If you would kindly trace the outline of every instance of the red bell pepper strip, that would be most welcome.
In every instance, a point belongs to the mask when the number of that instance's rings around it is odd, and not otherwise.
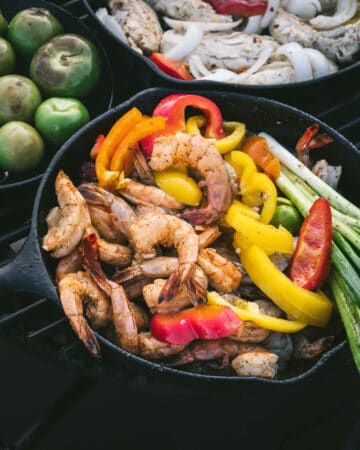
[[[328,271],[332,237],[332,218],[330,205],[328,201],[323,198],[318,198],[313,204],[308,213],[301,227],[299,237],[290,268],[290,277],[293,282],[299,286],[308,290],[312,290],[319,286],[326,276]]]
[[[206,138],[217,139],[225,137],[226,133],[223,128],[223,119],[222,114],[218,106],[211,100],[203,96],[192,94],[172,94],[160,101],[153,111],[153,117],[162,116],[166,119],[166,125],[165,129],[146,138],[141,141],[142,148],[145,155],[149,157],[152,153],[153,145],[155,138],[161,135],[186,131],[186,124],[185,109],[189,106],[196,108],[204,112],[207,117],[207,124],[204,135]]]
[[[97,137],[97,138],[94,145],[91,150],[90,153],[90,155],[91,159],[95,160],[103,143],[105,139],[105,135],[101,134]]]
[[[167,58],[161,53],[151,53],[150,60],[160,69],[165,73],[175,78],[182,80],[193,80],[194,78],[189,71],[187,64],[183,61],[174,61]]]
[[[233,0],[205,0],[213,6],[217,14],[232,15],[240,16],[245,17],[249,17],[259,15],[264,15],[267,9],[267,1],[263,1]]]
[[[171,344],[186,344],[197,339],[216,339],[228,336],[236,331],[242,325],[242,321],[238,317],[229,307],[216,305],[201,305],[172,314],[155,314],[152,318],[150,328],[153,335],[158,340]]]

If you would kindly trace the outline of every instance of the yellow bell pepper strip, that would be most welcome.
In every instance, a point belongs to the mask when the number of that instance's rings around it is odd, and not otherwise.
[[[243,251],[253,244],[256,244],[264,250],[266,254],[272,254],[276,252],[291,254],[293,253],[293,238],[289,231],[283,227],[277,228],[271,225],[264,224],[248,216],[244,215],[237,205],[233,203],[229,208],[224,218],[227,223],[236,230],[234,241],[234,247],[239,248]]]
[[[137,108],[133,108],[116,121],[105,138],[97,155],[95,165],[95,169],[99,184],[101,186],[105,187],[113,182],[118,178],[120,174],[110,172],[110,165],[112,157],[120,143],[126,135],[143,117],[142,113]]]
[[[247,154],[253,159],[257,166],[264,170],[264,172],[270,176],[274,179],[280,175],[280,161],[275,157],[271,154],[269,146],[265,138],[256,135],[252,135],[246,139],[243,146],[242,146],[241,150]]]
[[[238,200],[235,199],[230,206],[239,211],[239,213],[252,218],[253,219],[259,221],[260,217],[260,213],[259,215],[254,209]]]
[[[227,153],[233,150],[238,147],[245,135],[246,131],[246,127],[244,123],[236,122],[224,122],[223,125],[226,130],[230,130],[231,132],[227,137],[222,138],[215,141],[215,145],[221,154]]]
[[[196,182],[181,170],[173,169],[170,169],[155,173],[155,181],[158,187],[177,200],[186,205],[192,206],[196,206],[200,204],[202,197],[202,193]]]
[[[252,245],[246,250],[241,252],[240,257],[242,263],[246,271],[257,287],[263,291],[276,305],[294,319],[309,325],[321,327],[325,327],[328,323],[331,317],[332,309],[332,302],[322,293],[317,293],[301,288],[294,283],[274,265],[264,251],[256,245]]]
[[[260,221],[266,224],[270,223],[274,215],[277,203],[277,190],[275,185],[267,175],[260,173],[254,173],[249,179],[247,184],[243,186],[241,191],[242,197],[242,201],[250,206],[261,206]]]
[[[249,183],[249,180],[254,173],[257,173],[257,169],[255,164],[251,158],[247,155],[241,151],[233,151],[225,155],[225,159],[229,164],[233,166],[236,172],[240,179],[240,189],[241,191],[245,190],[246,185]]]
[[[226,131],[229,130],[232,132],[228,135],[215,141],[215,145],[221,154],[227,153],[237,148],[244,137],[246,132],[246,127],[244,123],[236,122],[223,122],[223,125]],[[186,123],[186,129],[187,133],[199,135],[201,132],[200,128],[204,127],[207,122],[206,117],[201,115],[197,115],[189,118]]]
[[[194,115],[196,116],[191,116],[186,122],[186,132],[189,134],[201,135],[201,131],[200,129],[206,125],[207,121],[206,117],[202,115]]]
[[[269,330],[282,333],[295,333],[300,331],[307,326],[306,324],[298,321],[289,320],[273,317],[265,314],[261,312],[258,305],[254,302],[247,301],[239,298],[232,303],[226,300],[215,291],[212,291],[207,293],[207,303],[213,305],[229,306],[242,321],[250,321],[263,328]]]
[[[166,122],[164,117],[143,117],[128,133],[119,144],[111,160],[110,169],[113,171],[124,171],[125,176],[129,175],[131,171],[131,164],[128,163],[131,161],[131,150],[138,144],[140,140],[152,134],[165,128]]]

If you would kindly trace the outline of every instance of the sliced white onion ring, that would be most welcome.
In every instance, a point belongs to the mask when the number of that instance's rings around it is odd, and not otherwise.
[[[101,8],[96,11],[96,15],[101,22],[103,23],[106,28],[122,41],[128,45],[128,41],[125,35],[121,26],[112,15],[110,15],[106,9],[107,8]]]
[[[333,28],[337,27],[341,25],[345,22],[349,20],[356,14],[358,5],[356,0],[337,0],[337,5],[335,13],[333,16],[328,16],[320,15],[310,20],[310,24],[315,28],[320,30],[324,30]]]
[[[180,32],[185,31],[189,28],[190,25],[194,24],[198,26],[203,32],[216,32],[227,31],[237,27],[242,23],[242,19],[234,22],[204,22],[184,21],[172,19],[167,17],[162,17],[166,24],[176,31]]]
[[[199,26],[193,23],[188,28],[186,32],[181,41],[168,51],[164,55],[165,57],[175,61],[179,61],[183,60],[196,49],[200,42],[203,36],[203,32]]]
[[[318,78],[332,73],[332,68],[330,63],[328,59],[319,51],[315,49],[307,48],[303,48],[304,52],[308,55],[313,72],[314,78]]]
[[[292,42],[283,45],[279,47],[276,53],[278,55],[282,55],[289,59],[294,68],[296,81],[300,82],[308,80],[313,79],[312,68],[310,62],[309,57],[304,50],[298,43]]]
[[[191,55],[188,61],[189,65],[189,69],[191,73],[196,79],[201,78],[211,73],[206,67],[203,63],[202,60],[200,56],[195,54],[196,55]]]
[[[321,4],[319,0],[289,0],[285,7],[286,11],[299,17],[305,20],[311,19],[317,15],[322,10]]]
[[[261,20],[260,25],[263,29],[267,28],[275,16],[279,7],[280,0],[268,0],[267,8],[265,13]]]
[[[249,74],[250,75],[255,73],[263,66],[264,66],[273,53],[273,49],[269,47],[267,48],[266,48],[260,53],[258,58],[252,66],[251,66],[245,71],[237,75],[237,81],[240,82],[247,78]]]
[[[191,73],[196,79],[216,81],[223,82],[236,82],[236,77],[237,75],[233,72],[226,69],[217,69],[213,71],[209,71],[203,63],[201,57],[195,54],[189,58],[189,69]]]
[[[242,31],[243,32],[247,34],[261,34],[262,30],[261,23],[263,16],[259,15],[257,16],[253,16],[249,17],[246,26]]]

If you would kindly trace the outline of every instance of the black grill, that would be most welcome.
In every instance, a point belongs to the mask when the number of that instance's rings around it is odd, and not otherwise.
[[[185,387],[176,387],[158,383],[156,379],[128,368],[116,366],[105,357],[101,362],[91,359],[75,336],[63,314],[47,299],[26,295],[12,294],[4,296],[0,294],[0,341],[14,345],[25,352],[61,369],[70,369],[75,379],[45,412],[42,417],[32,423],[25,432],[10,445],[0,444],[0,450],[10,448],[15,450],[37,448],[37,443],[70,411],[89,393],[96,383],[109,377],[130,392],[144,392],[148,395],[154,394],[168,397],[187,398],[188,409],[183,411],[188,426],[196,425],[198,418],[193,416],[190,396],[196,394]],[[337,91],[317,99],[311,98],[298,99],[293,105],[301,108],[328,123],[347,137],[359,148],[360,144],[360,96],[359,92],[347,93],[340,86]],[[31,210],[34,196],[32,192],[21,199],[16,198],[0,199],[0,262],[4,263],[15,256],[21,242],[29,231]],[[343,404],[338,404],[338,412],[333,413],[323,411],[323,414],[306,425],[306,420],[290,434],[277,441],[282,443],[282,448],[324,448],[319,446],[309,447],[306,440],[315,430],[323,428],[323,433],[329,433],[327,426],[334,419],[340,427],[342,423],[340,417],[356,418],[358,413],[360,390],[354,388],[352,398],[345,399]],[[115,104],[119,103],[139,90],[139,86],[132,83],[131,65],[121,64],[118,50],[112,41],[98,30],[102,44],[109,51],[116,81]],[[80,0],[54,0],[53,3],[63,7],[84,21],[94,30],[96,26],[86,13]],[[349,371],[356,381],[349,352],[344,359],[342,368],[350,367]],[[355,443],[353,448],[360,448],[356,433],[351,438]],[[175,438],[172,442],[173,448],[181,448],[181,439],[177,443]],[[202,442],[216,443],[219,439],[209,440],[205,438]],[[95,414],[102,415],[98,407]],[[178,425],[180,430],[185,423]],[[221,403],[216,403],[218,409]],[[163,416],[159,416],[160,423]],[[268,442],[271,447],[271,438]]]

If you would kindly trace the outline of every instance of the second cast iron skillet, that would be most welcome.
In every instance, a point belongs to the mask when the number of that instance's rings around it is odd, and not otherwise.
[[[16,258],[7,265],[0,268],[0,291],[27,292],[47,297],[61,307],[54,277],[55,260],[41,248],[43,236],[47,233],[45,218],[49,210],[57,204],[54,189],[55,179],[59,169],[63,169],[71,178],[75,184],[79,182],[79,170],[83,161],[88,159],[90,149],[99,133],[106,134],[116,120],[132,107],[137,106],[143,113],[151,115],[155,106],[160,100],[175,91],[164,89],[150,89],[139,94],[93,120],[66,142],[51,162],[42,180],[38,190],[33,211],[30,235]],[[322,131],[331,135],[335,142],[319,151],[318,158],[325,157],[330,163],[343,165],[343,173],[338,189],[348,198],[359,205],[360,192],[353,189],[353,181],[358,176],[360,168],[360,153],[352,144],[334,130],[307,114],[286,105],[270,100],[232,93],[201,91],[193,92],[211,99],[219,106],[225,119],[245,122],[248,129],[254,132],[264,131],[272,135],[288,148],[294,148],[296,141],[308,126],[315,122],[320,123]],[[167,367],[157,363],[148,361],[121,349],[97,333],[98,338],[104,351],[119,363],[135,367],[142,372],[150,370],[154,375],[164,375],[169,379],[188,383],[195,382],[205,386],[209,384],[226,387],[242,387],[255,383],[263,385],[284,384],[291,384],[308,377],[330,361],[339,356],[346,345],[344,341],[325,354],[312,368],[294,376],[285,373],[281,380],[268,380],[260,378],[247,378],[204,375]]]

